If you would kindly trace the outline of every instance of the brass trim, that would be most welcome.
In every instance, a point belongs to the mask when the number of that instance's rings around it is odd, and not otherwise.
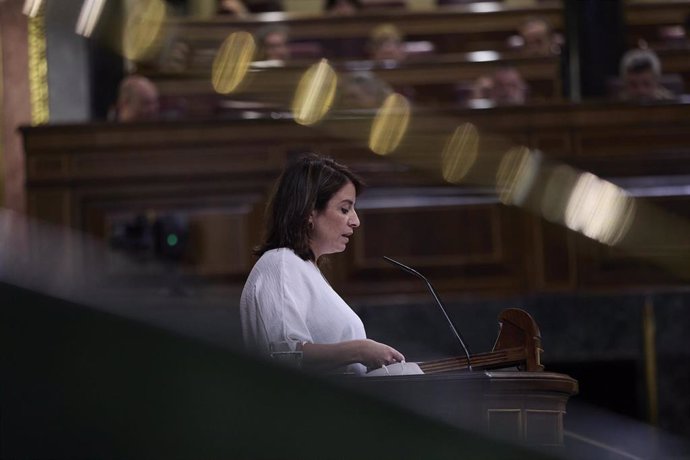
[[[44,12],[42,10],[36,17],[28,18],[28,63],[31,111],[31,121],[33,125],[43,124],[49,121],[48,65],[47,62]]]

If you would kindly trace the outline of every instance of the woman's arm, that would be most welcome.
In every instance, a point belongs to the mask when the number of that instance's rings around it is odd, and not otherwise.
[[[355,363],[361,363],[369,369],[374,369],[397,362],[404,361],[404,356],[392,347],[369,339],[361,339],[329,344],[323,344],[305,343],[302,348],[303,354],[303,365],[308,368],[317,369],[332,369]]]

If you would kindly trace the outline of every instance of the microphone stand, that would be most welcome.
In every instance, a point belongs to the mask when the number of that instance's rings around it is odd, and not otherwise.
[[[403,270],[422,279],[426,284],[426,285],[446,319],[453,333],[462,347],[468,363],[468,370],[473,372],[469,351],[464,341],[451,320],[445,308],[433,287],[426,277],[414,269],[386,256],[382,256],[385,260],[397,266]]]

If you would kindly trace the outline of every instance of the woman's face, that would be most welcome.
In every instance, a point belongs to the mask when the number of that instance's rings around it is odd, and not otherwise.
[[[335,253],[344,251],[355,228],[359,226],[360,222],[355,210],[356,190],[353,184],[348,181],[341,189],[332,196],[322,211],[312,211],[310,221],[312,225],[312,234],[310,240],[310,246],[317,260],[321,255]]]

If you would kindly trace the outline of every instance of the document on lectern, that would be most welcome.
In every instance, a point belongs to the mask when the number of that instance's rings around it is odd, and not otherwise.
[[[379,368],[366,373],[365,376],[375,377],[401,375],[415,375],[424,374],[424,373],[417,363],[411,362],[402,362],[396,363],[387,366],[385,365]]]

